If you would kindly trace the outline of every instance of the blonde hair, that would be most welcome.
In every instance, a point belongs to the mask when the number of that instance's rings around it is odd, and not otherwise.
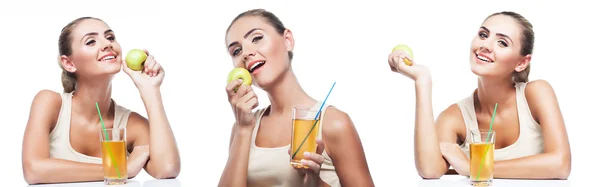
[[[64,27],[61,31],[58,42],[59,52],[58,62],[59,66],[62,70],[61,78],[62,84],[64,91],[68,93],[72,92],[76,89],[76,85],[77,79],[76,74],[68,71],[63,67],[60,58],[60,56],[64,55],[68,56],[72,55],[72,39],[71,35],[74,28],[81,22],[88,19],[94,19],[102,21],[101,19],[90,17],[81,17],[72,21]]]

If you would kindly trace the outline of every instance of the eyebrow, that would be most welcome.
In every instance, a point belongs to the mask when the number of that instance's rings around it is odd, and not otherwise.
[[[93,35],[98,35],[98,33],[96,32],[91,32],[86,34],[82,37],[82,41],[86,36]],[[104,34],[109,34],[107,33],[115,32],[113,30],[109,29],[105,31]]]
[[[250,30],[244,35],[244,39],[245,39],[251,34],[255,31],[259,30],[263,30],[258,28],[254,28]],[[239,44],[239,42],[235,41],[228,45],[228,48],[230,48],[235,45]]]
[[[507,35],[502,33],[496,33],[496,35],[507,38],[509,39],[511,43],[514,43],[511,38]],[[484,26],[479,27],[487,32],[490,32],[490,30]]]

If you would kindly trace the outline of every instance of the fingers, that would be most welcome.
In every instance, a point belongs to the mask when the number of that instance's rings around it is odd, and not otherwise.
[[[239,80],[231,81],[231,82],[227,84],[226,89],[226,91],[229,97],[232,97],[237,94],[236,93],[235,88],[239,87],[243,82],[241,79],[237,79]]]
[[[317,147],[316,154],[322,155],[321,154],[323,153],[324,149],[324,144],[321,138],[318,138],[317,141]]]
[[[392,53],[393,57],[393,61],[397,69],[398,68],[409,66],[403,61],[407,60],[410,62],[414,61],[413,60],[408,54],[403,51],[399,50],[397,51],[395,51]]]
[[[159,72],[161,66],[156,61],[152,55],[149,55],[144,63],[144,73],[152,77],[156,76]]]
[[[322,156],[322,154],[324,150],[324,146],[323,142],[320,138],[318,139],[317,140],[317,149],[316,153],[306,152],[304,152],[303,157],[304,155],[304,159],[301,160],[301,164],[309,167],[306,170],[312,171],[312,173],[317,174],[320,172],[321,166],[325,160],[324,156]],[[292,149],[288,149],[288,154],[290,154]]]
[[[403,51],[399,50],[393,52],[388,55],[388,62],[392,71],[399,71],[409,65],[405,64],[407,63],[411,65],[413,64],[412,59],[408,54]]]
[[[308,160],[302,160],[301,163],[302,164],[305,166],[308,166],[308,169],[306,170],[312,171],[314,173],[319,173],[320,171],[320,169],[321,165],[316,163],[316,162]]]
[[[243,113],[251,113],[252,109],[256,107],[258,103],[257,97],[255,93],[249,89],[249,86],[242,85],[240,88],[248,88],[244,90],[240,89],[237,94],[239,95],[244,93],[242,92],[247,92],[237,101],[236,106],[237,109],[241,109]]]
[[[308,170],[309,170],[315,173],[319,173],[320,172],[320,168],[323,162],[324,162],[324,158],[322,155],[315,153],[305,152],[304,154],[304,158],[305,159],[301,160],[301,164],[308,166]]]
[[[131,74],[133,71],[133,70],[129,68],[126,64],[126,60],[124,59],[122,59],[121,62],[122,70],[127,74],[131,76]]]

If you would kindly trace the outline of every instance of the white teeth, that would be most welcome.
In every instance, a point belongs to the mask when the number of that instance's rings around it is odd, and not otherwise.
[[[476,55],[477,58],[483,61],[487,62],[491,62],[491,60],[489,60],[489,59],[482,56]]]
[[[108,56],[106,57],[105,57],[102,59],[103,61],[115,59],[115,57],[113,56]]]
[[[259,62],[258,62],[252,65],[250,69],[250,71],[253,71],[257,66],[266,63],[263,61]]]

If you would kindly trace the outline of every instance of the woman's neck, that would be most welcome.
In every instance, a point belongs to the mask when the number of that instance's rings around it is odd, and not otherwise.
[[[503,80],[487,78],[480,77],[478,81],[478,87],[476,93],[476,108],[479,108],[481,112],[486,113],[493,114],[494,108],[497,102],[499,108],[503,108],[503,106],[509,106],[513,104],[512,98],[513,98],[515,94],[515,90],[514,83],[510,80]]]
[[[73,112],[75,112],[82,117],[90,121],[99,122],[98,111],[96,107],[96,102],[101,113],[103,119],[107,119],[112,118],[114,114],[110,111],[112,102],[111,95],[112,89],[112,85],[110,81],[106,81],[101,83],[98,81],[78,81],[76,89],[73,95]]]
[[[291,112],[292,107],[298,106],[307,107],[313,107],[310,105],[317,102],[312,98],[303,90],[294,74],[292,70],[291,71],[286,72],[280,80],[276,82],[274,86],[270,87],[268,90],[264,90],[268,93],[271,105],[270,112],[271,114],[284,115]]]

